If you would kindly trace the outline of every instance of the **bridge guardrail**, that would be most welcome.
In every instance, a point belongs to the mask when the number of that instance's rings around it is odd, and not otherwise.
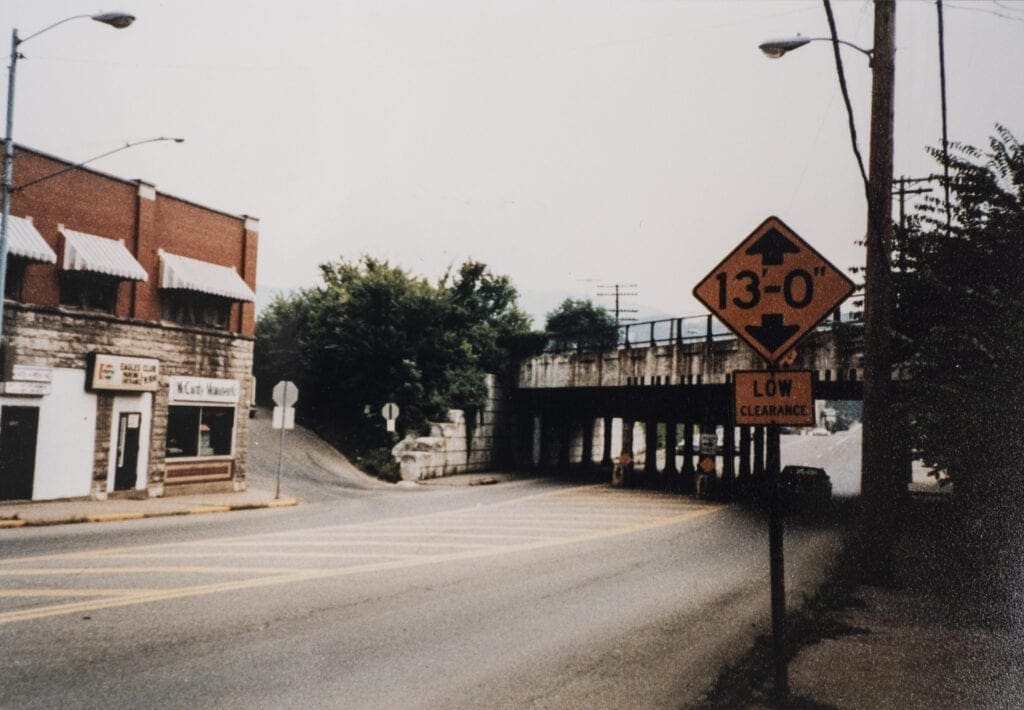
[[[704,314],[623,324],[618,326],[618,337],[616,349],[628,349],[634,347],[652,347],[665,345],[734,340],[735,336],[725,325],[711,314]],[[552,339],[544,349],[544,353],[560,353],[586,349],[572,344],[566,345],[564,341]],[[833,315],[821,323],[816,330],[828,330],[835,322],[861,323],[858,319],[842,321],[838,308]]]

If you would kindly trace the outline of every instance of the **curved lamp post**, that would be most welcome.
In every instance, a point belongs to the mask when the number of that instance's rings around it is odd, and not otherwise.
[[[82,167],[97,160],[140,145],[156,142],[172,141],[176,143],[183,143],[186,139],[179,137],[157,137],[133,142],[126,142],[125,145],[92,157],[88,159],[62,169],[27,182],[11,187],[9,192],[12,194],[18,192],[42,182],[46,181],[65,173]]]
[[[891,325],[892,315],[889,254],[893,237],[892,206],[895,22],[895,3],[877,0],[874,4],[874,49],[868,50],[838,39],[797,37],[766,42],[759,47],[768,57],[777,58],[812,41],[822,40],[849,46],[870,57],[872,77],[869,169],[865,178],[868,213],[865,263],[864,314],[864,357],[862,467],[862,491],[868,523],[865,535],[870,551],[867,574],[876,581],[885,581],[891,575],[891,560],[886,537],[894,525],[896,500],[900,493],[894,462],[896,455],[896,440],[893,433]]]
[[[781,57],[790,51],[797,49],[811,42],[818,41],[834,42],[851,48],[865,55],[871,60],[873,56],[873,50],[869,50],[844,40],[838,39],[834,40],[830,37],[804,37],[798,34],[794,37],[788,38],[781,38],[769,40],[759,45],[759,49],[767,56],[774,59]]]
[[[867,202],[867,236],[865,242],[863,421],[862,452],[862,492],[865,514],[862,543],[869,554],[865,557],[868,577],[874,581],[887,580],[892,572],[888,537],[895,524],[895,507],[898,490],[894,468],[895,438],[892,432],[893,424],[891,381],[892,376],[890,278],[889,252],[892,240],[893,108],[894,91],[895,9],[893,1],[876,0],[874,6],[874,49],[868,50],[840,39],[796,37],[765,42],[758,47],[770,58],[778,58],[813,41],[826,41],[851,47],[868,57],[872,72],[870,143],[869,168],[864,177]],[[776,689],[786,693],[788,682],[781,633],[776,642]],[[834,33],[830,10],[826,0],[826,7]],[[853,134],[852,111],[847,103]],[[859,153],[855,142],[854,149],[860,163]]]
[[[24,38],[19,37],[17,28],[13,29],[8,77],[8,88],[6,114],[6,125],[2,179],[2,217],[0,217],[0,348],[2,348],[3,318],[3,297],[5,289],[8,249],[8,227],[11,195],[14,189],[12,184],[14,149],[12,133],[16,70],[17,62],[20,57],[19,48],[23,43],[66,22],[79,19],[90,19],[120,29],[127,27],[136,19],[133,15],[120,12],[107,12],[92,15],[88,14],[71,16],[50,25]]]

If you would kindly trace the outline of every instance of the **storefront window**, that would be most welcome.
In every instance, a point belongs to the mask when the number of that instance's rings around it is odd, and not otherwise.
[[[114,313],[116,308],[120,280],[114,277],[83,271],[71,271],[60,274],[60,291],[59,298],[61,305],[87,310],[91,310]]]
[[[162,311],[162,319],[183,325],[215,328],[224,330],[229,329],[232,301],[228,299],[189,291],[165,290],[161,293]]]
[[[168,411],[166,450],[166,458],[206,456],[231,456],[232,450],[235,408],[231,407],[199,406],[169,406]]]
[[[4,297],[10,299],[20,301],[22,297],[22,293],[26,268],[29,261],[12,254],[8,256]]]

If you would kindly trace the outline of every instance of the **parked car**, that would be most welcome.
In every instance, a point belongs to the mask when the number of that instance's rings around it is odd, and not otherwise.
[[[815,427],[811,432],[811,436],[829,436],[830,432],[826,428],[822,427]]]
[[[829,477],[825,470],[821,468],[798,465],[786,465],[780,473],[779,484],[786,509],[791,511],[822,512],[830,506],[832,493],[832,485]]]

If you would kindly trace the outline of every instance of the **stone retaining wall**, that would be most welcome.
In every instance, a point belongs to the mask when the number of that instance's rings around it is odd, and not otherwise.
[[[468,423],[463,410],[448,410],[448,421],[432,423],[430,436],[407,436],[392,449],[392,454],[399,463],[403,480],[420,480],[456,474],[492,470],[509,456],[511,443],[507,422],[508,410],[505,389],[493,375],[487,375],[488,400],[481,410],[472,414]]]

